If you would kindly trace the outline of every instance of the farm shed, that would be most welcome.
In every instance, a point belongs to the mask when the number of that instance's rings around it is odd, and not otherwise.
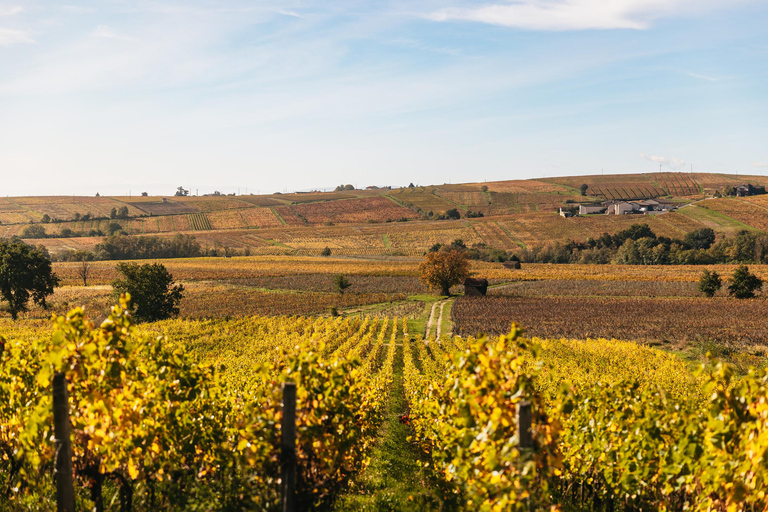
[[[579,207],[579,214],[581,215],[594,214],[598,214],[605,213],[607,206],[600,204],[587,205],[581,204]]]
[[[466,278],[463,284],[464,286],[464,292],[465,296],[485,296],[487,291],[488,285],[488,279],[470,278]]]
[[[519,261],[515,260],[511,260],[509,261],[503,262],[503,266],[508,269],[514,269],[512,270],[520,269],[521,265]]]

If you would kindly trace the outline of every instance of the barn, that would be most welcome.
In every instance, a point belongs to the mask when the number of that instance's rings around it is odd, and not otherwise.
[[[487,291],[488,285],[488,279],[470,278],[466,278],[463,284],[464,286],[464,296],[485,296]]]

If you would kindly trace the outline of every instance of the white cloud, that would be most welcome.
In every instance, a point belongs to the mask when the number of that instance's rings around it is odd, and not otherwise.
[[[25,30],[20,30],[0,28],[0,46],[10,46],[22,43],[33,43],[34,41],[29,31]]]
[[[507,3],[491,4],[479,7],[454,7],[442,9],[432,13],[428,17],[437,21],[463,20],[524,29],[560,31],[566,30],[605,29],[646,29],[654,20],[684,11],[698,12],[709,7],[726,6],[736,3],[730,0],[511,0]]]
[[[294,11],[282,10],[283,9],[276,11],[280,14],[291,17],[300,18],[304,18],[303,16],[299,14]]]
[[[676,168],[680,168],[686,165],[685,161],[676,157],[667,157],[655,155],[646,155],[643,153],[639,153],[639,157],[649,161],[665,165],[669,167]]]
[[[127,37],[119,35],[112,30],[109,26],[105,25],[99,25],[91,34],[92,36],[106,39],[110,39],[128,41],[134,41],[134,39]]]
[[[0,5],[0,16],[12,16],[17,14],[23,11],[23,7],[19,6]]]
[[[761,168],[765,168],[768,167],[768,161],[754,161],[752,165],[753,165],[753,167]]]
[[[62,10],[73,13],[94,13],[95,11],[94,9],[86,7],[75,5],[61,5]]]

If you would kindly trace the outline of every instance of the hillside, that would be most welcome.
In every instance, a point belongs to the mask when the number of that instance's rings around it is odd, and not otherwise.
[[[25,236],[33,225],[44,228],[46,237],[34,239],[54,252],[70,249],[88,249],[100,242],[113,221],[127,234],[171,236],[177,233],[193,233],[204,246],[235,248],[257,254],[285,253],[316,254],[327,246],[338,255],[417,255],[436,242],[446,243],[460,238],[467,244],[483,243],[491,247],[510,250],[572,239],[580,240],[618,231],[636,222],[647,222],[657,234],[677,238],[694,229],[710,227],[722,235],[745,229],[768,231],[768,196],[711,199],[716,192],[745,183],[767,185],[767,177],[700,173],[657,173],[649,174],[602,175],[427,186],[407,188],[240,196],[130,197],[0,197],[0,237]],[[556,214],[558,207],[598,201],[660,197],[683,204],[693,203],[676,211],[654,216],[629,215],[617,216],[598,215],[563,218]],[[452,208],[459,212],[461,220],[437,220]],[[124,212],[124,218],[110,219],[113,210]],[[581,184],[587,184],[586,196],[580,195]]]

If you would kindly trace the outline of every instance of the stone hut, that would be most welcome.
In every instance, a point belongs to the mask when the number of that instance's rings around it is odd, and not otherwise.
[[[503,266],[508,269],[520,269],[521,267],[520,261],[515,260],[511,260],[509,261],[503,262]]]
[[[488,279],[468,278],[463,282],[464,288],[464,296],[485,296],[487,291],[488,285]]]

